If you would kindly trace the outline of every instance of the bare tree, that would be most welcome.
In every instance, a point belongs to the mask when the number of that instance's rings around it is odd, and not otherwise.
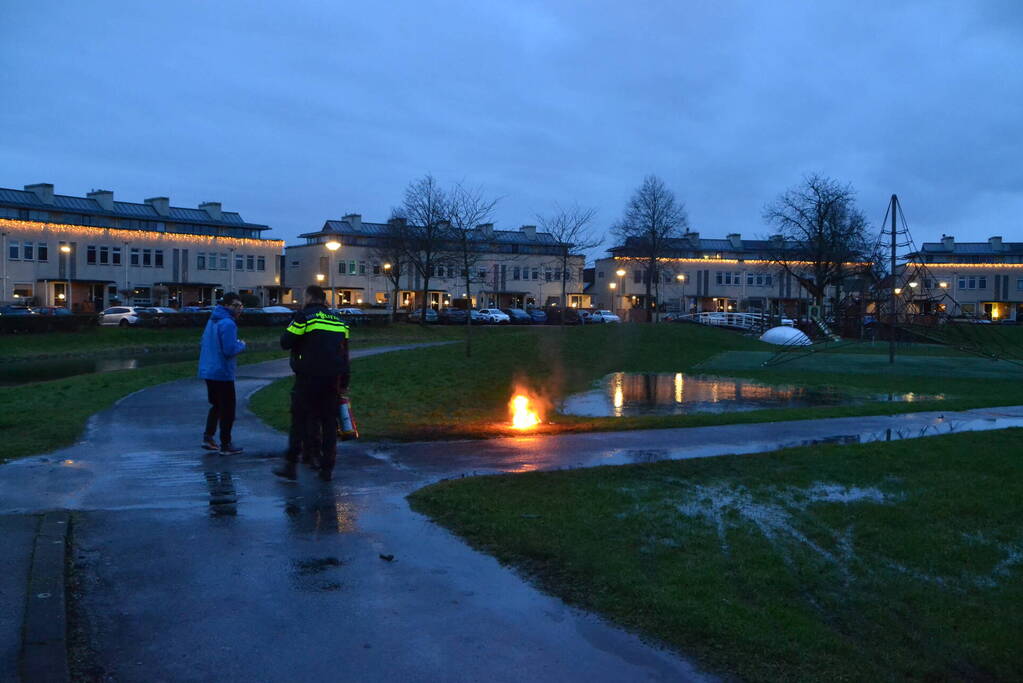
[[[392,218],[388,223],[383,233],[376,237],[372,255],[381,265],[381,274],[387,278],[391,291],[391,305],[390,320],[393,324],[396,317],[401,277],[407,273],[406,265],[408,261],[405,241],[406,237],[406,226],[404,218]]]
[[[569,281],[580,280],[575,270],[569,268],[569,261],[573,251],[577,254],[585,250],[599,246],[603,240],[592,233],[590,224],[596,213],[594,209],[581,207],[576,204],[565,209],[556,203],[553,210],[548,216],[537,215],[537,221],[543,232],[549,233],[557,243],[556,270],[560,269],[561,289],[561,325],[565,324],[565,310],[567,306],[567,287]]]
[[[449,225],[448,245],[451,259],[457,262],[464,278],[466,297],[471,301],[471,291],[472,276],[485,247],[478,227],[490,218],[499,199],[486,197],[481,187],[467,188],[462,184],[458,184],[448,193],[447,218]],[[466,356],[471,357],[471,328],[472,320],[470,303],[466,312]]]
[[[833,179],[813,173],[805,178],[801,184],[786,191],[764,209],[763,219],[777,231],[771,257],[784,271],[794,277],[814,298],[816,305],[822,305],[829,286],[840,286],[845,277],[863,268],[863,262],[869,258],[870,248],[867,237],[867,221],[855,205],[855,191],[848,185],[841,185]]]
[[[406,188],[402,204],[392,212],[392,217],[405,219],[401,238],[407,261],[420,276],[422,284],[420,307],[422,324],[426,324],[426,312],[429,302],[429,283],[436,265],[443,261],[449,235],[448,213],[449,201],[447,194],[439,185],[432,175],[428,174],[410,183]]]
[[[646,318],[649,322],[653,316],[652,287],[659,285],[662,261],[673,249],[672,241],[682,236],[688,230],[688,221],[684,203],[678,200],[673,192],[656,175],[648,175],[627,203],[623,217],[611,230],[622,241],[623,245],[643,261],[646,302]]]

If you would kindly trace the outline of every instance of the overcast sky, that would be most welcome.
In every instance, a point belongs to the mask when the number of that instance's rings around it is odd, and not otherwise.
[[[536,2],[525,0],[354,3],[333,1],[14,2],[0,3],[0,187],[52,181],[59,193],[81,195],[94,188],[109,189],[126,202],[164,194],[183,207],[216,200],[288,241],[348,212],[361,213],[367,221],[385,221],[410,180],[429,172],[445,184],[463,181],[501,197],[494,222],[499,229],[515,229],[559,202],[595,207],[601,233],[620,216],[625,202],[647,173],[657,174],[686,203],[692,228],[709,237],[767,235],[762,206],[812,171],[854,186],[862,211],[879,226],[890,194],[898,192],[917,243],[953,233],[958,240],[1023,239],[1023,2],[774,1]]]

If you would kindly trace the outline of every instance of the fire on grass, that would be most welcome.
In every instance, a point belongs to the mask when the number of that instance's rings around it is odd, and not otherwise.
[[[508,405],[512,428],[521,431],[529,431],[541,424],[544,416],[546,401],[523,387],[517,386]]]

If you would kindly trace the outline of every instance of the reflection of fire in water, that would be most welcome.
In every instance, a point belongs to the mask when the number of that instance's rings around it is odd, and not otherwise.
[[[522,430],[531,429],[540,423],[540,417],[535,408],[535,402],[531,400],[529,396],[523,393],[516,393],[513,397],[509,404],[509,410],[511,414],[513,428]]]

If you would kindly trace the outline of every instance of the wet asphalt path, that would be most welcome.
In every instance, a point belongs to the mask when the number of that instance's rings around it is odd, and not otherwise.
[[[0,468],[0,515],[29,515],[55,507],[77,510],[75,534],[85,589],[83,605],[98,664],[117,681],[267,680],[496,681],[549,680],[697,680],[703,677],[686,661],[540,593],[488,556],[468,549],[460,540],[409,510],[403,496],[429,482],[463,474],[617,464],[735,452],[748,453],[819,441],[854,442],[1023,425],[1023,407],[974,411],[669,430],[517,438],[478,442],[343,445],[333,484],[325,485],[305,471],[295,485],[278,481],[268,471],[287,440],[248,413],[244,399],[273,379],[290,374],[285,360],[240,368],[237,438],[247,449],[240,458],[206,454],[197,447],[206,410],[205,387],[199,380],[184,380],[140,391],[92,419],[83,442],[49,456],[25,459]],[[353,356],[394,350],[380,347]]]

